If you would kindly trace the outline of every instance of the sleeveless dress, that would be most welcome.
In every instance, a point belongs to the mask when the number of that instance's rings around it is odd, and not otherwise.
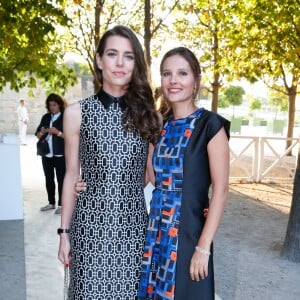
[[[198,282],[191,280],[189,273],[190,260],[193,254],[205,222],[209,207],[208,191],[211,183],[207,148],[207,144],[223,126],[227,135],[229,136],[229,122],[217,114],[200,108],[188,117],[175,120],[171,118],[166,122],[160,139],[155,148],[153,155],[153,162],[156,183],[151,200],[148,228],[145,241],[141,272],[141,279],[139,289],[139,300],[151,299],[156,300],[214,300],[213,250],[211,246],[211,254],[208,267],[208,277]]]
[[[83,180],[87,183],[87,191],[81,192],[75,207],[70,226],[71,252],[69,299],[94,300],[100,299],[107,300],[131,300],[136,298],[138,287],[145,232],[147,224],[147,212],[143,190],[145,169],[148,151],[148,144],[140,136],[137,131],[127,131],[123,129],[121,120],[122,112],[122,98],[113,98],[102,90],[99,94],[80,101],[82,119],[80,131],[80,150],[81,172]]]

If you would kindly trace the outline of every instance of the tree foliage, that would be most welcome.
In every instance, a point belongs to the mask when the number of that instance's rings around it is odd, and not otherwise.
[[[233,117],[234,115],[234,107],[242,104],[243,98],[243,96],[245,93],[244,89],[240,86],[235,86],[231,85],[225,89],[224,92],[224,102],[227,103],[233,107]]]
[[[226,100],[228,99],[224,96],[225,95],[221,93],[218,98],[218,107],[221,108],[226,108],[230,106],[230,103]]]
[[[160,50],[165,41],[165,37],[169,35],[169,27],[166,22],[168,20],[170,25],[172,23],[169,17],[176,9],[180,1],[180,0],[161,1],[157,1],[145,0],[144,3],[144,44],[146,60],[149,67],[151,68],[152,60],[152,55],[156,56]],[[151,48],[151,42],[155,41],[155,46]]]
[[[228,0],[216,0],[212,1],[198,0],[182,1],[181,10],[181,14],[176,23],[176,31],[179,40],[183,40],[184,44],[198,55],[204,74],[204,81],[209,83],[205,85],[212,95],[212,100],[211,109],[217,112],[219,89],[223,86],[224,80],[227,76],[231,80],[231,69],[235,65],[230,63],[232,55],[230,54],[236,49],[232,47],[230,34],[234,26],[234,19],[232,15],[232,1]]]
[[[224,94],[225,97],[229,104],[230,103],[232,105],[241,105],[243,100],[243,96],[245,93],[244,89],[240,86],[236,86],[230,85],[229,87],[225,89]]]
[[[246,2],[239,2],[239,14],[236,14],[237,21],[237,25],[235,29],[235,38],[233,42],[236,46],[238,51],[235,54],[235,58],[239,63],[238,74],[247,78],[252,81],[263,78],[270,87],[288,96],[289,113],[287,137],[292,139],[295,116],[295,102],[298,88],[300,81],[300,16],[299,12],[300,0],[287,0],[283,1],[279,0],[268,1],[258,0],[250,0]],[[300,179],[299,174],[300,162],[298,161],[294,182],[293,201],[291,208],[289,224],[287,229],[285,242],[282,252],[283,256],[295,261],[299,261],[300,253],[300,243],[299,218],[300,210],[299,181]],[[291,144],[291,140],[287,140],[287,149]],[[240,6],[244,6],[241,13]]]
[[[288,98],[283,94],[282,93],[275,90],[272,90],[269,94],[268,101],[269,105],[273,108],[275,108],[275,114],[277,114],[277,111],[285,112],[288,111]]]
[[[261,78],[263,78],[269,87],[280,92],[288,97],[289,101],[289,116],[287,137],[293,137],[293,133],[295,114],[295,100],[298,92],[297,89],[300,82],[300,16],[299,12],[300,0],[288,0],[284,1],[278,0],[271,1],[257,0],[248,0],[250,1],[236,3],[233,7],[233,13],[235,14],[236,22],[234,38],[231,42],[236,46],[237,50],[234,54],[235,60],[239,62],[236,70],[236,74],[246,78],[251,81],[255,81]],[[291,142],[289,140],[286,145],[289,146]]]
[[[262,103],[259,99],[255,98],[251,98],[249,103],[249,107],[250,111],[257,110],[261,109],[262,105]]]
[[[144,44],[145,52],[145,56],[150,69],[151,68],[152,56],[156,57],[167,35],[168,28],[166,24],[167,19],[178,4],[179,0],[165,1],[162,0],[156,1],[147,0],[138,2],[133,0],[129,0],[125,2],[104,0],[96,0],[92,1],[86,0],[67,0],[68,5],[67,14],[72,21],[72,25],[69,29],[65,36],[70,40],[69,46],[70,50],[79,54],[84,57],[88,64],[91,72],[96,79],[95,72],[93,64],[93,60],[97,45],[102,34],[109,28],[118,24],[126,25],[135,31],[142,44]],[[98,90],[99,84],[94,80],[95,86],[95,90]],[[151,44],[155,37],[155,44]]]
[[[65,33],[64,36],[65,40],[68,41],[68,48],[70,52],[77,53],[85,59],[94,78],[94,90],[97,91],[99,89],[100,85],[95,74],[94,65],[94,55],[101,35],[108,29],[117,24],[127,25],[131,22],[135,25],[137,20],[141,20],[140,12],[141,10],[141,4],[134,1],[121,2],[102,0],[96,0],[92,1],[88,0],[67,0],[67,5],[66,12],[68,16],[72,21],[71,25]]]
[[[36,87],[38,81],[46,89],[51,90],[62,91],[70,84],[75,84],[75,79],[73,70],[65,66],[62,62],[63,52],[57,40],[57,36],[55,24],[65,27],[68,23],[68,19],[64,13],[64,1],[57,0],[54,5],[45,0],[22,0],[16,1],[2,0],[0,4],[0,22],[1,26],[0,37],[0,91],[9,82],[10,88],[17,91],[21,88],[27,86],[31,88]]]

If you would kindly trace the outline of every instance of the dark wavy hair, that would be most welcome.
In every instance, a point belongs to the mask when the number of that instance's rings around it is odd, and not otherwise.
[[[155,105],[156,109],[160,112],[163,118],[163,124],[166,120],[170,119],[169,118],[172,114],[172,109],[169,103],[166,99],[165,100],[162,93],[162,89],[161,87],[157,87],[154,91],[154,97]]]
[[[144,139],[155,144],[160,135],[161,128],[158,115],[154,107],[154,101],[151,86],[150,88],[148,73],[148,69],[143,50],[141,45],[138,39],[132,30],[125,26],[118,25],[104,33],[99,42],[96,52],[102,57],[106,46],[107,39],[112,36],[119,36],[128,39],[131,43],[134,55],[134,68],[132,78],[125,95],[124,96],[127,109],[124,111],[123,120],[124,127],[129,130],[134,129],[138,130],[143,139]],[[97,79],[101,86],[103,85],[103,81],[102,70],[98,67],[95,54],[94,61],[94,67],[97,77]]]
[[[45,102],[45,106],[48,112],[50,112],[49,107],[49,102],[54,102],[58,104],[60,109],[60,112],[64,112],[65,108],[67,107],[67,103],[66,102],[62,97],[57,94],[53,93],[49,94]]]
[[[166,59],[175,55],[178,55],[185,59],[188,63],[191,68],[195,78],[196,82],[196,86],[194,92],[194,100],[198,94],[200,89],[201,75],[201,69],[200,64],[196,57],[192,51],[185,47],[176,47],[166,52],[161,61],[160,66],[160,73],[162,76],[163,69],[163,65]],[[159,110],[162,114],[165,120],[167,118],[172,114],[172,110],[168,102],[164,99],[162,99],[161,104],[162,102],[161,108],[160,106]]]

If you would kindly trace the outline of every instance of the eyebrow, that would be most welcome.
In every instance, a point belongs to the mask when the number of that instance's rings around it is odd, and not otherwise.
[[[189,71],[188,68],[180,68],[175,71],[187,71],[185,72]],[[172,71],[169,69],[162,69],[162,71]]]
[[[119,50],[113,48],[109,48],[104,51],[106,52],[108,51],[119,52]],[[126,51],[123,53],[130,54],[134,54],[134,52],[132,51]]]

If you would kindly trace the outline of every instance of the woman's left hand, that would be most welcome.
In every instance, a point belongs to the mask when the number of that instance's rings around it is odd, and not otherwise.
[[[191,260],[190,267],[190,275],[192,280],[199,281],[202,279],[205,279],[208,275],[208,267],[209,255],[195,251],[194,252]]]
[[[60,131],[56,128],[54,127],[52,127],[48,129],[48,132],[53,135],[58,135]]]

